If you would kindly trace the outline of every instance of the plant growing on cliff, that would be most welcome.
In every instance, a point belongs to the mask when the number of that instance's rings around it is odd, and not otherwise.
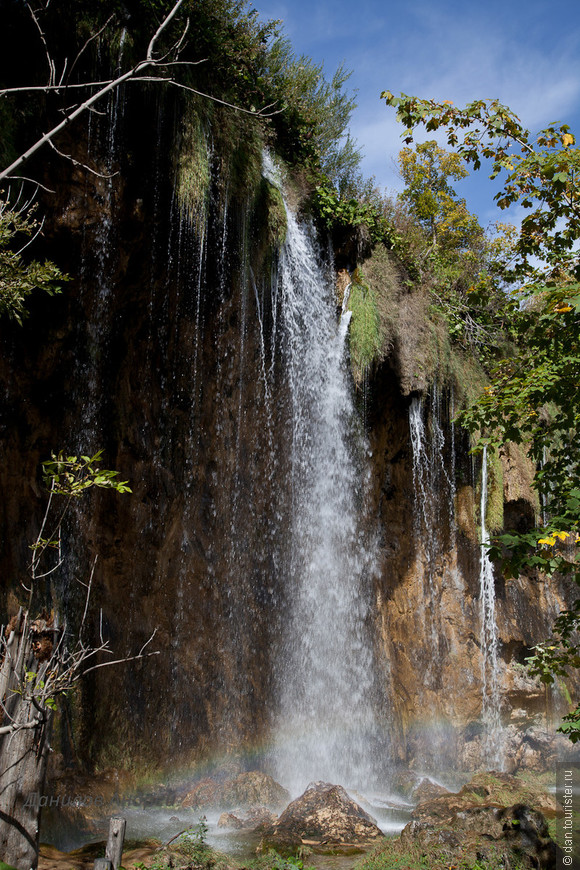
[[[364,378],[366,371],[379,360],[383,346],[383,337],[381,333],[381,321],[377,305],[376,293],[364,280],[361,272],[358,268],[354,273],[349,293],[348,308],[352,313],[349,332],[349,343],[351,362],[355,384],[360,385]]]
[[[68,279],[53,262],[47,261],[25,260],[24,251],[41,231],[41,225],[34,217],[28,203],[24,203],[19,207],[17,202],[12,208],[7,201],[0,201],[0,316],[6,315],[21,324],[27,313],[25,305],[27,299],[34,290],[43,290],[51,295],[60,292],[60,284]]]
[[[293,52],[290,41],[279,35],[270,45],[267,56],[265,74],[265,83],[280,106],[281,112],[273,120],[279,131],[283,146],[294,161],[297,156],[302,163],[310,160],[322,171],[335,189],[343,192],[357,172],[362,156],[347,131],[351,115],[356,106],[355,97],[344,88],[351,74],[341,65],[328,80],[325,75],[323,66],[303,55],[298,58]]]
[[[440,103],[386,92],[382,95],[405,125],[405,141],[411,142],[414,128],[423,124],[428,131],[446,130],[447,140],[467,162],[479,169],[483,157],[491,161],[491,177],[504,176],[503,188],[495,197],[500,209],[519,202],[527,212],[514,245],[513,260],[502,268],[501,280],[519,284],[513,295],[522,311],[514,321],[519,350],[494,368],[490,384],[478,401],[459,416],[472,432],[481,432],[480,443],[500,444],[510,441],[526,445],[537,469],[534,481],[543,510],[535,528],[526,532],[511,531],[498,537],[491,554],[502,559],[507,577],[530,567],[546,574],[561,573],[569,576],[580,586],[580,282],[580,203],[577,194],[580,165],[580,151],[568,126],[550,126],[533,137],[510,110],[496,101],[474,101],[461,110],[448,102]],[[580,627],[580,598],[554,622],[553,639],[538,645],[530,665],[546,684],[580,666],[580,654],[575,633]],[[580,704],[561,726],[573,742],[580,740]]]
[[[394,248],[399,239],[393,227],[377,205],[354,197],[343,198],[327,181],[321,181],[316,186],[312,198],[313,211],[318,220],[329,230],[343,229],[353,231],[360,227],[364,227],[371,245],[382,243],[389,249]]]

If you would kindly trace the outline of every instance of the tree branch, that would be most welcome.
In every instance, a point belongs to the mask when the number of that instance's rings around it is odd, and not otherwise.
[[[161,23],[151,40],[147,49],[146,60],[150,62],[156,62],[153,58],[153,52],[155,44],[161,34],[173,18],[182,4],[183,0],[177,0],[177,1],[173,8]]]

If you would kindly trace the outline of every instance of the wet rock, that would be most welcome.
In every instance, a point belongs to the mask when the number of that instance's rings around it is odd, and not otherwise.
[[[458,793],[449,793],[418,804],[412,814],[413,819],[432,825],[448,824],[460,813],[478,809],[495,808],[504,808],[518,804],[523,804],[552,817],[558,812],[558,805],[555,797],[539,787],[529,783],[525,783],[511,775],[495,771],[476,774]]]
[[[229,808],[234,807],[249,808],[258,806],[273,807],[280,807],[288,803],[290,799],[290,794],[270,776],[258,771],[250,771],[239,774],[232,779],[227,779],[221,783],[211,778],[206,778],[197,783],[195,787],[186,794],[181,803],[182,807],[196,809],[212,807],[221,808]]]
[[[543,814],[523,804],[517,804],[510,807],[497,807],[489,806],[471,807],[454,813],[442,823],[415,819],[407,825],[401,834],[401,843],[408,848],[436,848],[447,853],[454,863],[458,862],[458,848],[463,859],[473,855],[483,865],[492,860],[506,867],[555,868],[558,848],[550,838],[547,824]]]
[[[415,801],[419,804],[425,803],[445,795],[449,795],[450,794],[449,790],[427,778],[423,778],[417,786],[412,789],[411,795]]]
[[[255,830],[273,825],[278,819],[277,815],[265,807],[253,807],[245,812],[238,810],[231,812],[222,813],[218,821],[218,827],[223,827],[232,828],[238,830]]]
[[[290,803],[275,824],[264,832],[263,846],[285,850],[298,847],[304,843],[314,847],[330,844],[354,844],[367,843],[383,836],[373,818],[351,799],[343,787],[322,782],[310,783],[304,794]]]
[[[407,798],[411,797],[413,792],[422,781],[422,779],[418,774],[411,770],[405,769],[401,769],[396,772],[391,781],[391,784],[394,790]]]
[[[211,779],[205,778],[197,783],[192,790],[186,794],[181,803],[182,807],[187,808],[194,808],[210,807],[217,804],[217,797],[220,787],[218,783]]]
[[[159,782],[155,787],[148,790],[137,795],[135,802],[146,808],[157,806],[173,806],[176,802],[176,792],[175,788],[169,787]]]

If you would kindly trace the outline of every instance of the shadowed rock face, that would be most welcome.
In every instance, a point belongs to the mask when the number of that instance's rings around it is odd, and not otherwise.
[[[318,782],[310,784],[304,793],[290,804],[275,823],[263,833],[263,843],[276,848],[294,848],[308,841],[312,845],[359,843],[375,839],[384,836],[374,820],[357,804],[352,800],[341,786]]]
[[[486,763],[480,720],[482,705],[482,663],[479,573],[480,564],[478,491],[480,468],[470,460],[468,442],[457,426],[452,433],[448,393],[436,404],[431,394],[424,399],[426,451],[434,460],[433,484],[426,493],[431,530],[426,528],[424,507],[415,495],[409,419],[410,397],[404,397],[394,360],[383,365],[372,384],[368,411],[369,437],[372,453],[375,510],[380,519],[381,572],[376,584],[377,639],[390,666],[384,678],[388,682],[395,723],[393,731],[394,753],[401,761],[413,761],[436,770],[447,766],[473,770]],[[505,581],[497,569],[495,576],[495,611],[499,644],[498,671],[502,718],[505,728],[504,763],[510,772],[525,766],[545,767],[557,751],[570,752],[571,746],[553,735],[555,725],[568,709],[564,695],[528,677],[524,662],[539,637],[549,637],[553,619],[574,592],[564,578],[540,578],[532,573]],[[527,523],[536,498],[530,487],[533,469],[508,450],[503,458],[504,514],[508,523],[520,516]],[[445,438],[439,457],[433,458],[434,417]],[[454,492],[446,479],[454,467]],[[452,434],[456,455],[452,462]],[[536,729],[544,736],[538,742]]]

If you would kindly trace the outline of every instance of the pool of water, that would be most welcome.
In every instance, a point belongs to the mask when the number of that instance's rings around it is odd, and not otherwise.
[[[141,840],[155,837],[165,844],[185,830],[195,829],[202,816],[207,824],[206,842],[214,848],[242,861],[254,855],[259,839],[255,833],[220,827],[218,823],[222,810],[205,811],[171,807],[145,807],[129,805],[115,808],[105,807],[102,814],[94,816],[83,825],[75,824],[68,813],[49,811],[44,814],[41,836],[43,842],[50,843],[66,853],[90,842],[106,839],[110,815],[122,816],[127,822],[125,840]],[[374,794],[365,796],[353,792],[350,796],[366,810],[375,820],[380,829],[389,837],[398,834],[410,819],[413,805],[391,796]]]

